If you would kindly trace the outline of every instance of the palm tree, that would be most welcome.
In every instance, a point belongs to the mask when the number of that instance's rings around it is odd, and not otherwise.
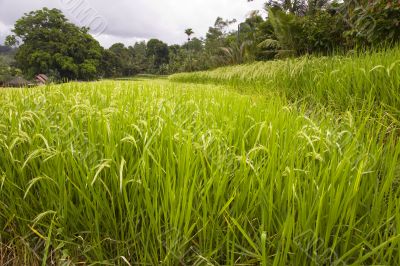
[[[252,43],[251,41],[245,41],[240,44],[233,43],[228,47],[222,47],[220,48],[224,53],[226,57],[228,65],[229,64],[240,64],[245,63],[248,58],[247,58],[249,47],[251,47]]]
[[[193,29],[189,28],[185,30],[185,33],[188,37],[188,41],[192,40],[191,39],[190,36],[194,34],[194,33]]]
[[[190,66],[189,64],[190,73],[192,70],[192,58],[189,46],[190,46],[190,40],[191,40],[190,36],[194,34],[194,31],[190,28],[189,28],[185,30],[185,33],[188,37],[188,43],[187,47],[189,58]]]

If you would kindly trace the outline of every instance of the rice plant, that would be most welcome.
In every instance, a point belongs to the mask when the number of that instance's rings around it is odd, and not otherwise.
[[[77,264],[136,265],[397,265],[400,260],[400,160],[399,123],[394,112],[397,102],[394,91],[400,82],[397,62],[388,70],[387,65],[400,50],[354,58],[308,59],[257,64],[175,76],[171,79],[204,83],[211,81],[221,85],[176,83],[168,80],[106,81],[91,83],[73,83],[38,88],[0,91],[0,265]],[[252,93],[240,93],[228,84],[242,86],[242,92],[254,86]],[[305,100],[311,94],[320,104],[317,108]]]
[[[370,104],[386,106],[388,110],[399,115],[400,97],[400,46],[390,49],[376,52],[358,53],[348,56],[324,57],[303,57],[299,59],[291,59],[269,62],[262,62],[246,65],[240,65],[232,67],[220,68],[212,71],[177,74],[170,77],[172,81],[199,83],[211,83],[229,85],[245,93],[267,93],[275,91],[293,101],[306,100],[314,105],[319,104],[343,111],[352,108],[365,104],[366,100]]]

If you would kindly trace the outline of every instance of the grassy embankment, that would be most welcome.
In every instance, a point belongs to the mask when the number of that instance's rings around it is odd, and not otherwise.
[[[9,90],[0,92],[0,265],[11,258],[14,265],[38,264],[42,261],[64,263],[154,264],[177,265],[263,264],[268,265],[374,264],[395,265],[400,261],[400,162],[399,120],[400,49],[349,58],[317,58],[273,62],[219,69],[209,72],[174,75],[172,81],[213,84],[197,84],[178,83],[165,80],[135,81],[108,81],[84,84],[80,83],[23,90]]]

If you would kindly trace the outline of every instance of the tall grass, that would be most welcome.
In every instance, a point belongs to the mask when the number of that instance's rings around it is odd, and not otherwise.
[[[267,98],[262,95],[242,95],[224,86],[184,84],[153,80],[134,82],[106,82],[70,84],[25,90],[11,90],[0,93],[0,264],[29,265],[52,263],[70,265],[82,263],[92,264],[149,265],[330,265],[396,265],[400,260],[400,164],[399,125],[384,107],[376,107],[373,114],[367,100],[357,112],[331,113],[328,108],[311,110],[305,105],[289,103],[280,94]],[[204,75],[214,76],[216,72],[196,74],[191,79]]]
[[[400,46],[392,49],[356,54],[350,56],[324,57],[303,57],[299,59],[292,59],[269,62],[261,62],[252,64],[221,68],[212,71],[177,74],[170,77],[172,81],[200,83],[210,83],[230,85],[242,91],[264,93],[271,91],[276,91],[294,101],[301,99],[306,99],[314,104],[320,104],[341,110],[345,110],[363,105],[366,101],[372,104],[385,106],[389,110],[400,116]]]

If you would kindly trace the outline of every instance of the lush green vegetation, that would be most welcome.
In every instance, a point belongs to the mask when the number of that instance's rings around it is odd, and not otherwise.
[[[88,34],[89,29],[78,27],[70,23],[60,11],[55,9],[46,9],[34,11],[26,14],[16,22],[12,33],[7,40],[7,44],[17,46],[16,64],[27,78],[32,78],[35,74],[45,73],[54,80],[93,80],[99,78],[129,77],[138,74],[170,74],[180,72],[188,72],[212,69],[223,66],[301,56],[306,54],[331,55],[339,52],[356,51],[379,47],[391,47],[400,41],[400,5],[397,1],[375,0],[343,1],[321,0],[269,0],[265,2],[264,13],[258,10],[253,12],[243,21],[224,19],[219,16],[204,37],[196,36],[196,29],[182,29],[182,35],[186,34],[188,38],[186,43],[173,45],[169,45],[158,39],[154,39],[125,46],[119,42],[106,49],[101,47],[99,43]]]
[[[21,72],[21,71],[14,66],[15,62],[14,58],[16,50],[7,46],[4,46],[0,45],[0,85],[4,82],[10,80],[14,76],[23,74]]]
[[[211,71],[175,74],[170,80],[193,83],[209,83],[229,85],[244,92],[265,93],[275,91],[294,101],[305,99],[310,103],[325,106],[343,111],[350,109],[355,111],[367,103],[369,108],[377,108],[383,106],[399,117],[400,96],[399,92],[400,84],[400,46],[392,49],[383,49],[376,52],[363,52],[349,56],[323,57],[305,57],[269,62],[260,62],[252,64],[221,68]]]
[[[105,50],[89,33],[89,29],[75,26],[58,10],[47,8],[25,14],[16,24],[6,43],[11,47],[0,46],[0,83],[22,74],[29,79],[40,73],[48,74],[53,80],[91,80],[110,77],[119,79],[87,83],[69,83],[26,89],[1,89],[0,95],[0,265],[93,264],[206,265],[397,265],[400,260],[400,46],[400,5],[395,1],[270,0],[265,3],[266,17],[255,11],[243,22],[238,22],[238,30],[231,30],[236,21],[218,18],[204,38],[195,37],[196,29],[181,30],[189,38],[183,45],[172,45],[153,39],[128,46],[118,42]],[[158,75],[184,72],[168,77]]]
[[[195,265],[256,265],[396,265],[400,260],[400,164],[400,124],[398,119],[399,63],[394,61],[400,53],[397,49],[360,56],[329,58],[309,58],[257,64],[175,76],[169,80],[127,81],[107,81],[92,83],[74,83],[23,90],[7,90],[0,93],[0,214],[1,242],[0,263],[12,258],[16,265],[44,262],[79,263]]]
[[[45,73],[57,79],[76,80],[92,80],[98,77],[100,60],[102,55],[102,49],[100,45],[88,32],[89,29],[84,28],[80,28],[69,22],[59,10],[45,8],[42,10],[35,11],[27,14],[16,22],[13,31],[14,34],[7,37],[7,44],[12,46],[19,45],[15,58],[19,67],[27,77],[32,78],[36,75],[41,73]]]

